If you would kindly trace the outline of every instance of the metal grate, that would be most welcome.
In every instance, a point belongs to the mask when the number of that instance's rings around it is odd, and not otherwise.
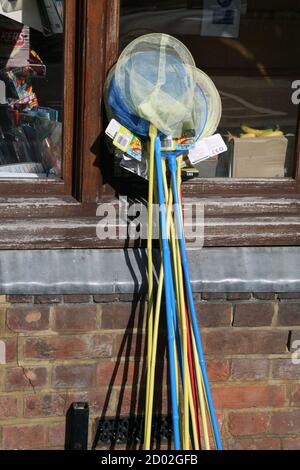
[[[138,444],[143,441],[144,427],[144,418],[140,416],[128,416],[130,417],[106,418],[101,418],[98,423],[97,430],[97,441],[96,445],[109,445],[125,444],[130,447]],[[154,416],[152,424],[152,434],[154,441],[159,442],[172,439],[173,432],[172,429],[172,419],[168,416]]]

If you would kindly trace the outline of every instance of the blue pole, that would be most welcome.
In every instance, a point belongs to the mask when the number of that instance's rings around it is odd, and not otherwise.
[[[171,174],[175,207],[178,235],[182,260],[182,264],[184,272],[186,287],[189,303],[192,322],[199,359],[200,365],[202,371],[203,379],[207,397],[208,404],[211,416],[212,424],[217,446],[217,450],[222,450],[222,445],[211,393],[206,368],[204,355],[202,347],[200,332],[198,327],[197,318],[192,290],[185,244],[183,228],[182,216],[180,208],[180,203],[178,194],[177,179],[177,165],[176,154],[169,154],[168,161]]]
[[[161,144],[158,136],[155,141],[155,160],[157,179],[158,198],[159,206],[160,228],[161,232],[164,272],[164,285],[166,304],[166,315],[168,335],[169,368],[171,392],[172,412],[174,439],[174,444],[175,450],[181,450],[180,439],[179,420],[177,394],[176,378],[175,373],[174,337],[173,326],[172,296],[171,292],[172,286],[172,277],[171,260],[166,223],[166,208],[164,194],[162,169],[161,154]]]

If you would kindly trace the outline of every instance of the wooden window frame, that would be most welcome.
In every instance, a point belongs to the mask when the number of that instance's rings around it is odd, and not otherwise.
[[[28,181],[24,182],[0,181],[0,249],[102,248],[138,246],[128,240],[99,240],[96,235],[96,227],[98,220],[96,216],[97,205],[103,201],[118,204],[114,186],[112,160],[103,142],[103,119],[102,92],[107,73],[118,57],[120,0],[66,0],[66,11],[65,84],[63,181]],[[205,245],[211,246],[292,245],[300,245],[300,133],[298,124],[297,162],[295,166],[295,178],[275,179],[237,179],[223,178],[195,180],[184,184],[184,194],[188,199],[199,198],[205,205]]]

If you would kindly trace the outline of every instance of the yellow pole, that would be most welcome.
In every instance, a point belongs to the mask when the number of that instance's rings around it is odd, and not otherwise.
[[[196,376],[198,389],[200,408],[200,416],[202,424],[204,437],[204,441],[206,450],[210,450],[210,446],[209,433],[207,421],[206,408],[207,401],[205,395],[203,384],[201,368],[200,367],[198,355],[195,340],[194,333],[192,330],[192,343],[194,354],[195,362]]]
[[[155,145],[155,139],[157,135],[157,128],[150,123],[149,131],[150,143],[149,172],[148,199],[148,237],[147,244],[148,266],[148,329],[147,352],[147,391],[149,387],[150,375],[149,373],[151,365],[153,334],[153,256],[152,252],[153,222],[153,208],[154,186],[154,179],[155,157],[154,151]],[[146,411],[148,408],[149,395],[147,393],[146,398]],[[145,433],[146,431],[146,419],[145,421]]]
[[[152,417],[155,372],[157,349],[158,332],[160,317],[164,274],[163,263],[161,263],[158,286],[157,296],[155,310],[154,328],[152,336],[151,353],[150,357],[148,357],[149,365],[147,373],[146,405],[145,427],[144,450],[150,450],[151,442]],[[170,232],[170,226],[173,200],[172,191],[170,190],[168,198],[167,219],[167,231]],[[149,239],[149,232],[148,237]]]

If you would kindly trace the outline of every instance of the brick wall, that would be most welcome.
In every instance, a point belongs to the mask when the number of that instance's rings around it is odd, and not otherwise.
[[[6,364],[0,366],[0,449],[54,449],[64,447],[65,415],[72,401],[88,401],[90,406],[90,441],[92,437],[96,419],[100,416],[127,415],[134,412],[140,413],[144,407],[145,339],[143,334],[145,304],[137,296],[113,295],[17,296],[0,296],[0,339],[6,343]],[[300,365],[293,365],[291,358],[293,341],[300,338],[300,294],[243,293],[217,294],[195,294],[211,383],[225,448],[234,449],[300,449]],[[168,404],[165,384],[167,380],[165,364],[157,368],[155,412],[168,413]],[[159,361],[165,362],[165,344],[160,344]]]

